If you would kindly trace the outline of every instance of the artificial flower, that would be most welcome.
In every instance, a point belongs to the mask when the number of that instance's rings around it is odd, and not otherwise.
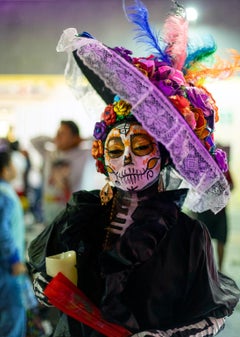
[[[169,66],[165,65],[158,67],[157,71],[162,79],[167,79],[175,82],[180,86],[185,84],[185,80],[182,72]]]
[[[178,110],[179,111],[183,114],[184,110],[189,109],[190,109],[190,105],[188,100],[183,96],[176,95],[174,96],[170,96],[169,98],[174,105]]]
[[[176,108],[183,116],[186,121],[192,130],[194,130],[196,126],[195,114],[191,111],[189,101],[183,96],[176,95],[174,96],[170,96],[169,98],[172,103]]]
[[[133,58],[133,64],[144,74],[150,78],[152,77],[155,71],[155,62],[152,55],[148,56],[150,57],[144,58]]]
[[[204,117],[203,111],[200,109],[195,108],[193,109],[192,109],[195,115],[196,125],[196,127],[194,131],[196,135],[197,135],[200,140],[204,140],[209,134],[209,130],[207,128],[207,122],[205,118]]]
[[[187,95],[187,96],[193,107],[201,109],[206,117],[212,116],[217,109],[216,107],[214,108],[213,102],[214,102],[213,98],[210,95],[203,87],[188,87],[186,91]]]
[[[178,84],[172,81],[167,79],[163,80],[158,80],[156,81],[154,77],[152,80],[151,78],[151,82],[156,85],[159,90],[167,97],[175,95],[178,91],[179,87]]]
[[[103,156],[104,153],[103,144],[101,140],[94,140],[92,146],[92,155],[94,159],[96,159]]]
[[[132,55],[132,51],[129,50],[123,47],[114,47],[113,50],[114,50],[120,55],[127,61],[130,63],[132,63],[132,59],[130,55]]]
[[[107,132],[107,126],[105,122],[103,121],[99,122],[96,122],[94,130],[94,134],[93,134],[94,136],[97,140],[100,139],[102,140],[106,138]]]
[[[96,160],[96,164],[97,172],[101,173],[106,174],[105,166],[104,165],[102,161],[100,160]]]
[[[222,171],[223,172],[227,172],[228,170],[227,156],[225,152],[221,149],[217,148],[215,151],[214,155],[216,160],[218,164],[218,165]]]
[[[127,103],[127,102],[121,99],[120,100],[114,103],[114,110],[116,113],[118,118],[120,119],[125,117],[129,115],[131,111],[131,104]]]
[[[106,124],[108,126],[116,122],[116,113],[115,113],[113,104],[109,104],[105,109],[102,115],[102,118]]]
[[[213,137],[213,133],[210,133],[204,140],[205,147],[206,147],[208,151],[212,153],[213,151],[212,149],[216,148],[215,147],[214,139]]]

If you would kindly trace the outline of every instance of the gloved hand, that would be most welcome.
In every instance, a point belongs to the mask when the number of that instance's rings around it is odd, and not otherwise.
[[[38,272],[33,275],[33,288],[36,297],[41,304],[48,307],[51,307],[52,305],[49,301],[47,297],[44,295],[44,291],[48,284],[52,279],[53,278],[49,276],[43,272]]]

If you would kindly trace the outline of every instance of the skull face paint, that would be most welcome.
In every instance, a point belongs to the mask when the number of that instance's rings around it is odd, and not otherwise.
[[[105,144],[105,163],[110,179],[116,187],[126,191],[140,191],[153,184],[158,178],[160,172],[161,160],[160,153],[157,142],[142,127],[142,126],[136,123],[122,123],[111,130],[108,135]]]

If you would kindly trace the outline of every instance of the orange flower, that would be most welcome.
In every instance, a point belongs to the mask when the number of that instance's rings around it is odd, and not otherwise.
[[[195,132],[199,139],[203,140],[204,139],[209,135],[209,131],[207,129],[207,122],[204,117],[203,111],[200,109],[194,108],[192,109],[195,115],[196,125]]]
[[[101,140],[94,140],[92,146],[92,155],[94,159],[97,159],[103,156],[104,151],[103,146],[103,144]]]

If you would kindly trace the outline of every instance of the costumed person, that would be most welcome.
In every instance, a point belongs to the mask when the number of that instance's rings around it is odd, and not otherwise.
[[[216,44],[211,39],[208,46],[202,45],[200,49],[194,48],[185,36],[187,23],[183,8],[175,2],[174,11],[166,20],[164,38],[158,43],[148,24],[148,11],[141,2],[136,1],[136,6],[129,8],[128,17],[139,26],[141,39],[144,31],[157,52],[147,57],[134,58],[130,51],[120,48],[108,48],[87,33],[78,35],[75,29],[65,30],[59,42],[58,49],[69,53],[68,70],[82,72],[107,105],[95,127],[92,154],[96,160],[98,171],[104,173],[110,182],[101,190],[75,192],[66,208],[31,244],[29,250],[29,262],[34,278],[34,290],[40,302],[51,305],[45,291],[53,280],[46,273],[45,257],[72,250],[77,253],[77,286],[99,309],[105,320],[125,328],[128,333],[123,336],[188,337],[214,336],[224,328],[225,318],[231,314],[239,300],[240,292],[233,280],[216,270],[209,231],[202,223],[190,217],[182,211],[183,204],[194,212],[200,212],[209,209],[216,213],[226,205],[230,196],[229,186],[223,173],[227,168],[225,153],[215,147],[213,136],[214,124],[218,117],[216,104],[210,93],[195,81],[208,71],[203,65],[198,72],[191,71],[203,54],[214,53]],[[81,323],[81,315],[75,319],[63,313],[53,336],[88,337],[108,335],[96,331],[88,325]]]

